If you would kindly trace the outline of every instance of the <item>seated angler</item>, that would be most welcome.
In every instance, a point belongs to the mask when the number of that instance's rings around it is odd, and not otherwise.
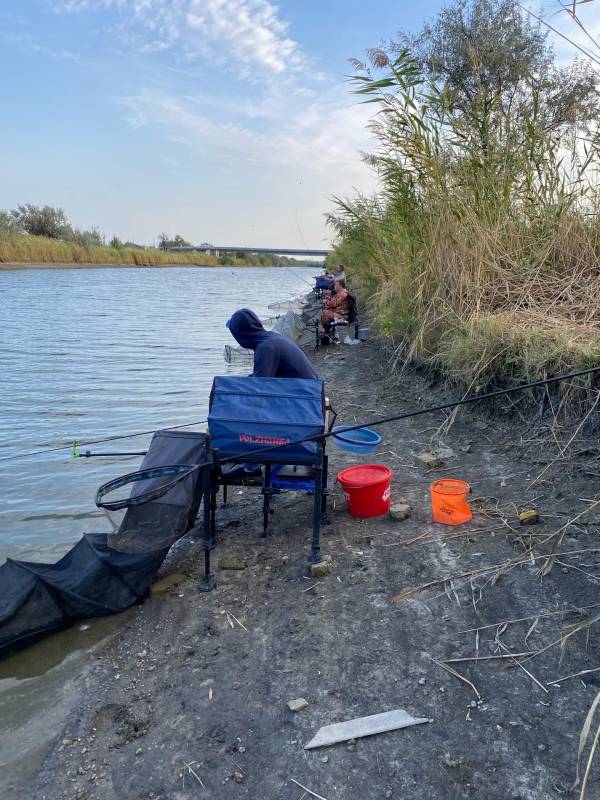
[[[334,284],[334,289],[332,295],[326,298],[324,302],[325,307],[321,314],[321,321],[326,334],[330,334],[333,321],[348,322],[350,313],[350,302],[349,295],[345,287],[345,281],[336,280]]]
[[[340,264],[337,269],[334,278],[337,281],[343,281],[345,286],[346,282],[346,275],[345,266],[342,264]]]
[[[287,337],[276,332],[266,331],[256,314],[246,308],[236,311],[226,324],[235,339],[241,346],[254,351],[254,369],[251,377],[261,377],[319,379],[317,374],[308,358],[300,348]],[[226,468],[225,472],[229,480],[235,479],[243,481],[261,476],[261,465],[246,464]]]
[[[232,335],[241,346],[254,351],[254,364],[253,377],[273,377],[319,379],[315,369],[303,351],[293,342],[285,336],[276,332],[265,330],[257,315],[250,310],[244,308],[235,312],[227,324]]]

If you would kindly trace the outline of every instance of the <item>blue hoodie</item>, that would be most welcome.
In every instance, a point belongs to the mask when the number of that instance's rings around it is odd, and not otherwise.
[[[228,326],[232,335],[241,346],[254,351],[254,370],[251,376],[258,377],[283,377],[313,379],[318,379],[318,376],[309,360],[302,350],[286,336],[273,332],[265,330],[256,314],[250,310],[244,308],[235,312],[229,321]]]

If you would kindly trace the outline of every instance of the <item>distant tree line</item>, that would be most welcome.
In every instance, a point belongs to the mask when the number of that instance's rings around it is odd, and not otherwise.
[[[237,265],[264,266],[303,266],[304,262],[300,259],[297,259],[292,257],[269,254],[256,254],[244,252],[230,253],[221,254],[217,260],[220,265],[230,265],[233,263]],[[315,262],[310,262],[312,267]]]
[[[178,234],[173,237],[171,237],[164,232],[158,235],[158,248],[162,250],[169,250],[175,247],[191,246],[191,243]]]
[[[68,219],[63,209],[50,206],[36,206],[32,204],[24,204],[10,211],[0,211],[0,236],[23,235],[43,236],[52,239],[73,242],[86,246],[105,245],[105,237],[96,226],[84,231],[74,227]]]
[[[105,246],[107,242],[103,233],[95,226],[83,231],[73,226],[62,208],[50,206],[38,206],[31,204],[25,204],[11,210],[0,210],[0,239],[12,236],[38,236],[60,241],[75,243],[86,247]],[[246,265],[277,266],[298,265],[298,259],[275,255],[242,253],[221,254],[217,263],[224,265]],[[171,236],[163,232],[158,237],[158,249],[168,251],[175,247],[192,245],[179,234]],[[146,249],[144,245],[129,241],[124,242],[114,235],[107,245],[115,249],[123,249],[127,248]]]
[[[218,263],[222,265],[231,265],[233,260],[236,265],[277,266],[299,265],[303,262],[292,257],[267,254],[256,254],[245,252],[228,252],[218,256]],[[190,247],[193,245],[179,234],[171,236],[163,232],[158,236],[158,245],[159,249],[167,251],[177,247]]]

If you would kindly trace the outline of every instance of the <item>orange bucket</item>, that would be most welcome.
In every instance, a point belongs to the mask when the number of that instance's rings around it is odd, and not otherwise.
[[[431,484],[431,494],[433,522],[449,525],[459,525],[472,520],[472,513],[465,496],[470,490],[469,484],[464,481],[456,479],[440,479]]]

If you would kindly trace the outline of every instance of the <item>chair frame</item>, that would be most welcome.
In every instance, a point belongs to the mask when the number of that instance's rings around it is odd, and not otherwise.
[[[312,466],[314,473],[312,493],[314,497],[312,519],[312,530],[310,564],[319,563],[322,559],[320,549],[320,530],[322,525],[327,524],[328,470],[328,457],[325,452],[325,440],[318,440],[314,462],[308,464],[306,460],[277,456],[277,450],[272,454],[265,453],[261,460],[264,466],[260,485],[263,498],[263,528],[261,537],[266,538],[269,534],[269,518],[272,512],[271,503],[273,495],[283,490],[307,491],[306,478],[299,479],[297,490],[290,485],[282,489],[273,484],[273,467],[288,465]],[[233,485],[250,485],[242,480],[228,481],[222,470],[218,450],[208,447],[208,465],[204,468],[203,481],[203,528],[204,576],[198,590],[205,592],[210,591],[216,587],[216,583],[212,575],[210,554],[217,544],[216,522],[217,496],[222,485],[224,496],[223,506],[227,501],[227,487]],[[235,459],[227,458],[227,463],[244,464],[247,460],[243,454]],[[294,479],[286,479],[286,484],[292,484]]]

